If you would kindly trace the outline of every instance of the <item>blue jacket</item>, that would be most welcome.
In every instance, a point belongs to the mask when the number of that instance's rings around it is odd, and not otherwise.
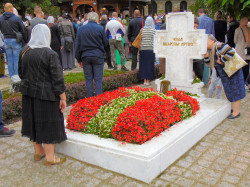
[[[0,29],[2,33],[3,34],[5,39],[8,38],[16,38],[15,32],[13,31],[22,33],[24,41],[27,42],[25,27],[21,19],[21,18],[10,12],[6,12],[1,16],[0,17]],[[8,20],[8,24],[7,22]]]
[[[93,21],[89,21],[86,25],[80,27],[77,33],[77,36],[75,46],[76,50],[75,52],[75,56],[78,61],[78,62],[82,62],[83,57],[96,57],[104,59],[105,50],[104,47],[108,46],[108,41],[106,35],[102,26]]]
[[[204,29],[206,30],[206,34],[213,34],[213,36],[215,36],[214,23],[213,19],[209,18],[207,15],[203,15],[199,17],[198,20],[199,20],[199,24],[198,29]]]

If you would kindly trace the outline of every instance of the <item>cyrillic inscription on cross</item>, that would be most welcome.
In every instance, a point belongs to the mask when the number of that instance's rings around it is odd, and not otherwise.
[[[198,91],[192,88],[194,87],[192,84],[193,78],[193,63],[192,59],[202,59],[207,50],[207,35],[205,34],[205,30],[194,30],[194,15],[190,12],[180,13],[169,13],[166,17],[166,31],[157,31],[155,36],[154,43],[154,51],[157,57],[162,57],[166,58],[166,69],[165,78],[171,81],[172,88],[176,87],[178,89],[185,90],[190,92],[197,93]],[[202,88],[203,84],[195,85]],[[157,89],[160,90],[160,86],[157,86]]]

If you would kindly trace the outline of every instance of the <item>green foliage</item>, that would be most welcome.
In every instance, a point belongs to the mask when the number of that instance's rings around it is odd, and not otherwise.
[[[64,76],[64,79],[66,83],[71,84],[75,83],[82,82],[85,80],[84,73],[85,72],[82,72],[78,73],[69,73],[69,74]],[[114,75],[123,74],[126,72],[122,71],[112,71],[104,70],[104,77],[109,77]]]
[[[195,15],[198,15],[198,11],[200,8],[204,8],[207,12],[207,15],[212,18],[214,17],[215,12],[220,10],[221,11],[225,14],[229,14],[234,15],[239,19],[241,16],[245,16],[250,17],[250,0],[196,0],[196,1],[192,6],[191,4],[190,8]]]
[[[202,82],[201,81],[196,75],[195,77],[195,78],[192,83],[193,84]]]

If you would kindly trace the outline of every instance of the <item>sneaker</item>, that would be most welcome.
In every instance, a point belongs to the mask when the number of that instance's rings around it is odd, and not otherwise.
[[[4,127],[5,128],[1,131],[0,132],[0,137],[9,137],[14,135],[16,131],[14,130],[9,130],[8,128]]]
[[[129,71],[125,66],[121,68],[121,71]]]
[[[112,66],[108,66],[108,69],[114,69],[114,67]]]

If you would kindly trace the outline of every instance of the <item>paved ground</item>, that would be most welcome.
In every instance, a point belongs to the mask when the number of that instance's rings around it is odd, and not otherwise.
[[[247,93],[247,97],[241,102],[241,117],[234,120],[225,120],[209,133],[191,149],[149,184],[147,184],[119,174],[67,157],[67,161],[63,165],[53,166],[44,166],[42,161],[38,162],[33,162],[33,150],[31,142],[26,138],[21,137],[21,121],[8,126],[18,131],[14,137],[6,138],[0,138],[0,186],[68,186],[123,186],[127,187],[154,186],[194,186],[198,187],[207,186],[220,186],[224,187],[239,186],[250,186],[250,172],[249,168],[250,158],[250,141],[249,143],[250,131],[249,125],[250,117],[250,93]],[[207,87],[202,91],[207,94]],[[65,116],[69,112],[70,108],[69,106]]]

